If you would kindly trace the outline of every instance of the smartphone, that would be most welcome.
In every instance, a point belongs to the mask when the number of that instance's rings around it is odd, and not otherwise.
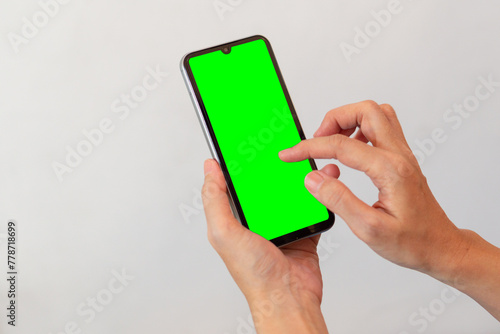
[[[298,143],[305,137],[269,41],[265,37],[257,35],[187,54],[181,59],[181,69],[213,158],[218,161],[224,175],[233,213],[240,223],[252,231],[280,246],[324,232],[334,225],[335,215],[312,196],[304,186],[305,176],[317,167],[312,159],[292,163],[282,162],[277,153]]]

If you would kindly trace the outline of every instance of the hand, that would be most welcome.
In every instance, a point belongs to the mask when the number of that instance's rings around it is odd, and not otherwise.
[[[310,173],[305,180],[306,188],[321,202],[344,219],[353,232],[357,236],[381,256],[397,264],[429,273],[435,271],[436,264],[440,266],[444,263],[453,263],[465,254],[456,252],[457,247],[462,241],[459,235],[459,231],[447,217],[433,196],[415,158],[406,141],[394,110],[388,105],[379,105],[374,102],[367,101],[338,108],[328,113],[312,139],[306,140],[287,150],[280,152],[280,159],[289,162],[299,161],[309,158],[334,158],[349,167],[365,172],[371,179],[379,191],[378,201],[371,206],[358,199],[341,181],[320,171]],[[353,138],[349,138],[358,126],[359,130]],[[373,146],[367,145],[368,140]]]
[[[359,199],[337,178],[322,171],[313,171],[306,176],[305,184],[310,193],[346,222],[354,234],[381,256],[397,264],[424,272],[469,294],[500,320],[500,286],[497,279],[500,275],[500,251],[486,242],[473,232],[459,229],[450,221],[434,197],[406,141],[400,124],[392,107],[386,104],[379,105],[371,100],[334,109],[327,114],[313,139],[305,140],[291,148],[280,152],[280,158],[287,162],[295,162],[310,158],[323,159],[334,158],[347,166],[363,172],[368,175],[379,191],[378,201],[370,206]],[[358,132],[351,138],[357,127]]]
[[[245,296],[249,304],[257,331],[261,333],[327,333],[326,327],[320,311],[320,305],[322,297],[322,281],[316,249],[319,240],[319,236],[301,240],[292,244],[279,248],[267,240],[245,228],[233,217],[227,195],[225,180],[218,164],[214,159],[205,160],[205,181],[202,191],[202,195],[208,226],[208,239],[214,248],[222,258],[233,278]],[[338,168],[330,166],[325,169],[332,177],[338,177]]]

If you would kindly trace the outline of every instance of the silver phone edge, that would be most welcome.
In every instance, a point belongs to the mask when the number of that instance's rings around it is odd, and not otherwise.
[[[197,115],[199,122],[204,134],[204,136],[212,156],[220,165],[220,159],[215,148],[215,146],[212,140],[206,123],[203,116],[201,108],[197,100],[186,69],[184,65],[185,59],[189,54],[188,53],[182,57],[180,63],[180,67],[183,79],[186,86]],[[227,193],[230,204],[231,209],[236,219],[241,223],[240,218],[235,206],[233,198],[230,192],[228,190]],[[227,180],[226,182],[226,188],[227,186]]]

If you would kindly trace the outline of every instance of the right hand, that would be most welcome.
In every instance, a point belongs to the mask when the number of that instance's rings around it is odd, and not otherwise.
[[[355,235],[381,256],[399,265],[418,270],[448,283],[455,278],[454,273],[468,249],[468,239],[464,235],[464,231],[457,228],[448,218],[434,197],[405,138],[400,124],[393,108],[388,104],[379,105],[371,100],[330,110],[312,139],[305,140],[291,148],[280,152],[280,158],[287,162],[297,162],[308,158],[321,159],[336,159],[347,166],[366,173],[379,191],[378,201],[370,206],[359,199],[340,181],[331,173],[323,171],[314,171],[308,174],[305,181],[306,188],[324,205],[344,219]],[[359,126],[359,130],[352,138],[350,137]]]

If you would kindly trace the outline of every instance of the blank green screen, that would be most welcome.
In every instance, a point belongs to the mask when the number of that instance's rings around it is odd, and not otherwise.
[[[308,160],[288,164],[279,159],[278,152],[297,144],[301,140],[286,98],[265,42],[260,39],[232,47],[230,54],[225,54],[220,50],[191,58],[189,62],[194,78],[224,160],[250,230],[270,240],[326,220],[330,217],[326,208],[313,197],[304,186],[304,178],[312,169]]]

